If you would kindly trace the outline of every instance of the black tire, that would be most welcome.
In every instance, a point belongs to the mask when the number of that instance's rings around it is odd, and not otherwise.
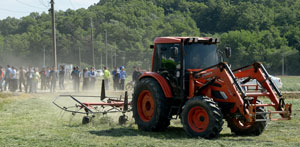
[[[119,125],[123,125],[126,124],[126,123],[128,120],[126,115],[121,115],[119,118],[119,122],[118,120]]]
[[[82,124],[88,124],[91,120],[92,119],[88,116],[84,116],[82,120]]]
[[[185,132],[191,137],[200,137],[208,139],[217,138],[222,130],[222,127],[224,123],[223,120],[223,116],[221,111],[217,104],[211,99],[207,97],[201,96],[197,96],[187,101],[184,107],[181,115],[181,119]],[[190,117],[194,116],[196,116],[196,120]],[[195,109],[199,110],[198,111],[194,112]],[[195,126],[198,124],[197,123],[201,125]],[[200,110],[200,115],[199,117],[199,112]],[[194,122],[197,121],[201,120],[198,122]]]
[[[232,114],[227,114],[225,118],[228,124],[228,127],[232,130],[230,131],[236,134],[236,135],[243,136],[257,136],[263,133],[264,129],[266,128],[267,122],[265,121],[254,122],[253,124],[244,125],[244,127],[240,126],[242,125],[237,124],[237,121]],[[267,118],[266,114],[258,114],[260,115],[256,115],[256,119],[265,119]],[[256,110],[256,112],[265,112],[267,111],[263,108],[265,107],[257,107]],[[255,102],[258,104],[262,103],[258,100]]]
[[[168,117],[169,112],[170,108],[169,105],[160,85],[159,84],[155,79],[151,78],[142,78],[135,87],[134,90],[133,98],[132,103],[133,116],[135,120],[135,122],[140,130],[149,131],[162,131],[166,129],[170,124],[170,120]],[[148,91],[152,95],[154,106],[151,105],[152,116],[148,117],[148,120],[146,120],[141,112],[140,108],[143,106],[139,105],[138,106],[139,101],[139,97],[145,92],[143,91]]]
[[[132,90],[133,89],[133,85],[131,83],[127,83],[125,87],[126,90]]]

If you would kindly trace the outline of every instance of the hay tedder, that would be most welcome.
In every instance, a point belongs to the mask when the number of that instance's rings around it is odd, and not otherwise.
[[[131,111],[130,103],[128,101],[128,94],[126,90],[125,94],[123,99],[121,94],[120,98],[116,97],[110,97],[106,96],[105,89],[104,80],[102,80],[101,95],[99,96],[87,96],[77,95],[60,95],[56,97],[53,101],[53,104],[64,111],[69,112],[70,112],[74,115],[78,113],[80,114],[84,114],[85,115],[82,120],[82,124],[87,124],[94,118],[96,114],[120,113],[122,113],[123,114],[119,116],[119,124],[121,125],[125,124],[128,119],[128,117],[125,113]],[[64,106],[67,104],[63,104],[59,103],[59,99],[63,99],[61,98],[68,98],[72,99],[75,104],[76,105],[68,106]],[[78,99],[83,99],[100,98],[100,102],[83,102]]]
[[[99,105],[103,107],[108,106],[118,108],[119,112],[123,112],[122,118],[120,117],[119,122],[126,119],[125,113],[132,110],[133,116],[137,125],[140,130],[149,131],[158,131],[165,130],[170,124],[170,120],[180,118],[184,129],[188,135],[192,137],[215,138],[219,136],[225,119],[231,131],[237,135],[260,135],[264,130],[269,120],[287,120],[291,119],[291,104],[285,104],[285,101],[281,93],[271,79],[269,74],[261,63],[255,63],[235,70],[231,70],[228,64],[223,62],[222,53],[228,57],[231,55],[231,48],[226,48],[224,53],[217,49],[218,40],[214,38],[204,37],[159,37],[154,40],[153,50],[152,67],[152,72],[145,72],[139,79],[134,89],[132,101],[128,103],[128,96],[126,95],[124,100],[114,100],[98,103],[83,103],[78,101],[78,107],[84,109],[87,114],[92,113],[91,108]],[[257,80],[257,85],[249,85],[246,83],[252,80]],[[105,98],[105,94],[101,94],[101,101]],[[273,114],[280,114],[274,118]],[[264,104],[262,100],[269,102]],[[269,106],[272,110],[266,110]]]

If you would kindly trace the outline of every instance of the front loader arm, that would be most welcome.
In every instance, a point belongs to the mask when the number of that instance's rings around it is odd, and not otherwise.
[[[259,107],[271,106],[275,108],[276,111],[271,111],[267,112],[270,120],[282,120],[290,119],[291,111],[291,104],[285,104],[283,98],[278,99],[275,93],[280,97],[282,96],[280,92],[276,86],[271,80],[269,75],[261,63],[255,63],[251,65],[243,67],[239,69],[232,71],[226,63],[221,63],[196,72],[190,72],[189,97],[190,99],[196,94],[207,95],[205,96],[211,97],[218,102],[233,103],[234,107],[229,111],[234,114],[238,109],[240,114],[244,116],[245,120],[249,122],[256,121],[256,108]],[[243,82],[247,82],[250,79],[256,79],[260,83],[263,88],[263,91],[247,91],[243,89],[241,83],[243,83],[242,79],[247,79]],[[272,103],[273,104],[256,104],[256,101],[259,96],[269,97]],[[214,98],[212,91],[224,92],[227,98],[223,99]],[[280,119],[271,119],[271,113],[278,113],[283,117]],[[274,93],[273,89],[276,91]]]
[[[244,98],[246,97],[245,91],[244,91],[229,67],[227,63],[225,63],[221,62],[221,63],[193,73],[193,80],[191,76],[190,77],[190,83],[192,79],[194,84],[196,88],[195,91],[198,90],[203,95],[205,95],[209,97],[213,97],[211,93],[212,90],[219,91],[221,91],[225,93],[227,97],[227,99],[215,99],[215,101],[222,102],[234,103],[234,107],[231,109],[232,113],[238,110],[239,110],[242,115],[247,119],[245,120],[250,120],[249,116],[249,112],[246,108],[246,106],[244,102]],[[215,80],[213,84],[208,85],[206,84],[213,80]],[[218,86],[214,86],[214,84],[220,85]],[[192,88],[191,85],[193,84],[190,84],[190,89]],[[190,97],[192,96],[191,94]]]
[[[280,91],[270,78],[270,76],[262,64],[258,62],[255,63],[238,69],[237,69],[233,71],[235,76],[239,78],[241,78],[256,79],[259,83],[262,88],[261,90],[263,94],[259,94],[259,93],[252,95],[254,99],[254,104],[256,103],[255,102],[258,96],[262,96],[269,97],[272,103],[273,104],[267,104],[264,106],[271,106],[275,109],[274,113],[278,113],[282,115],[282,119],[290,119],[291,113],[291,109],[292,105],[290,104],[285,104],[284,100]],[[251,95],[250,93],[247,95]],[[258,106],[253,105],[256,107]],[[272,113],[271,111],[270,114]]]

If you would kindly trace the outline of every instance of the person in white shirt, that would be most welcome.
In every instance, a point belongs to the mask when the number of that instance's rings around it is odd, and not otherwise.
[[[12,67],[12,68],[10,72],[10,79],[9,88],[11,92],[15,92],[17,89],[18,85],[17,72],[15,67]]]
[[[95,69],[96,68],[92,67],[90,69],[90,89],[94,89],[95,85],[97,79]]]

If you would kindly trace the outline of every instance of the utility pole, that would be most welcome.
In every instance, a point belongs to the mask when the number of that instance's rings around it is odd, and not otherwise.
[[[117,48],[115,51],[115,67],[117,67]]]
[[[78,55],[79,59],[79,68],[81,65],[81,50],[79,46],[79,53],[78,51],[79,57]]]
[[[94,49],[93,36],[93,23],[92,18],[90,18],[91,22],[91,39],[92,53],[93,67],[95,67],[95,62]]]
[[[284,74],[284,55],[282,53],[282,77]]]
[[[113,69],[114,63],[113,52],[114,54],[113,49],[114,48],[111,48],[111,69]]]
[[[106,56],[106,61],[105,66],[108,67],[108,60],[107,47],[107,30],[105,30],[105,50],[106,54],[105,52]]]
[[[102,59],[103,52],[101,48],[101,60],[100,58],[101,62],[101,69],[103,69],[103,57]]]
[[[54,0],[51,0],[50,2],[51,6],[50,10],[52,15],[52,31],[53,47],[53,66],[56,67],[57,67],[57,60],[56,45],[56,36],[55,21],[55,17],[54,4]]]
[[[44,49],[43,60],[44,58],[43,63],[44,68],[45,66],[45,61],[46,63],[45,54],[45,48],[44,46]]]
[[[123,66],[125,66],[126,55],[125,57],[125,55],[122,57],[123,61]]]

